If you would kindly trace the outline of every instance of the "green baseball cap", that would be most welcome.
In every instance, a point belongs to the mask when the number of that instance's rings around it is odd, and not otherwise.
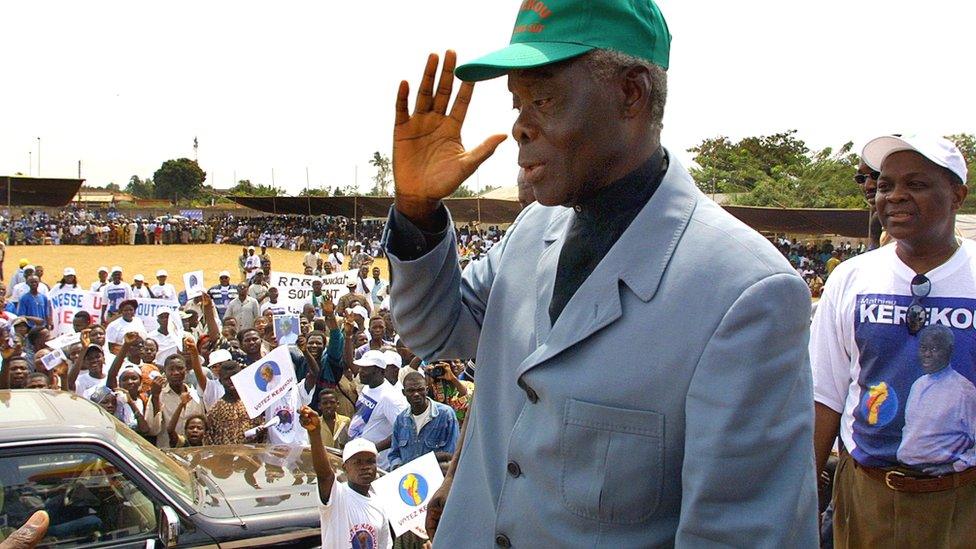
[[[467,81],[481,81],[504,75],[511,70],[537,67],[569,59],[595,49],[612,50],[645,60],[664,69],[668,68],[671,37],[665,20],[656,4],[651,0],[524,0],[520,6],[509,46],[457,67],[455,73],[458,78]]]

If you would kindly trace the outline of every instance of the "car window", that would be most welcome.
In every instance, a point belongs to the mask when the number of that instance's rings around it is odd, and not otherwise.
[[[56,547],[130,539],[156,533],[157,510],[151,500],[113,464],[97,454],[79,451],[73,452],[0,456],[0,541],[18,528],[37,510],[47,510],[51,525],[41,547]]]

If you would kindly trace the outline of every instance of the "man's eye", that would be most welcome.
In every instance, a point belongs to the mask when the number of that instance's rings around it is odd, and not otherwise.
[[[547,105],[551,100],[551,98],[544,98],[542,99],[537,99],[533,101],[533,105],[537,107],[542,107]]]

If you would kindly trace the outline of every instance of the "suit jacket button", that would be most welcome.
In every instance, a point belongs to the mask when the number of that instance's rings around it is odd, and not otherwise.
[[[539,399],[538,395],[534,389],[527,385],[526,384],[525,389],[527,399],[532,403],[537,403]]]
[[[507,470],[510,475],[515,478],[519,477],[521,475],[521,471],[520,467],[517,462],[513,461],[509,461],[507,465]]]
[[[509,539],[506,535],[502,534],[498,534],[495,539],[495,542],[498,547],[507,548],[511,548],[511,543]]]

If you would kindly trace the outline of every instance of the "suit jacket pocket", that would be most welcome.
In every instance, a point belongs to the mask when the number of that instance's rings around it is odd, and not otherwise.
[[[663,466],[664,415],[657,412],[599,405],[571,399],[566,403],[560,436],[561,495],[565,507],[579,516],[612,524],[633,524],[640,523],[651,517],[658,507],[661,493]]]

